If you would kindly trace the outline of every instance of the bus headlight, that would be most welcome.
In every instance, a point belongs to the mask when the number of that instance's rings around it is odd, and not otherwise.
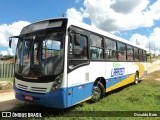
[[[55,91],[61,87],[62,79],[63,79],[63,75],[62,74],[57,77],[56,78],[54,82],[53,83],[52,88],[51,86],[51,91]]]

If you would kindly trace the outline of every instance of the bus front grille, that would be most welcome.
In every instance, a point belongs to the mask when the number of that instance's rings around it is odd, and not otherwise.
[[[19,89],[31,92],[40,93],[46,93],[47,92],[47,88],[41,87],[31,87],[24,85],[20,84],[19,83],[17,87],[19,88]]]
[[[31,87],[30,91],[40,93],[46,93],[47,92],[47,88],[35,87]]]
[[[23,90],[27,90],[27,87],[29,87],[21,84],[18,84],[18,88]]]

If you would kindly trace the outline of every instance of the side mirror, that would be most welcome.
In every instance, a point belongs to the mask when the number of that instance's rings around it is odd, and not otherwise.
[[[17,39],[22,40],[22,37],[18,36],[11,36],[13,37],[9,37],[9,46],[11,49],[12,39],[13,38],[19,38]]]
[[[12,39],[12,38],[9,38],[9,46],[11,49]]]

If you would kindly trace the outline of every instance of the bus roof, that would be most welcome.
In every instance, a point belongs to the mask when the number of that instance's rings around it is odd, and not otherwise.
[[[45,21],[60,20],[68,20],[67,28],[68,27],[72,25],[88,31],[104,36],[115,40],[118,41],[128,44],[132,46],[134,46],[138,48],[146,50],[146,48],[144,48],[144,47],[131,42],[127,40],[114,35],[108,32],[92,26],[85,23],[74,20],[74,19],[62,17],[63,18],[54,18],[38,21],[33,23],[25,27],[23,28],[25,28],[36,23],[44,22]]]

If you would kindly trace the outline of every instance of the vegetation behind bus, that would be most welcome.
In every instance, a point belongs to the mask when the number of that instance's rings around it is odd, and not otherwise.
[[[147,53],[147,62],[150,62],[151,63],[155,61],[156,60],[160,60],[160,56],[155,56],[155,55],[151,53]]]

